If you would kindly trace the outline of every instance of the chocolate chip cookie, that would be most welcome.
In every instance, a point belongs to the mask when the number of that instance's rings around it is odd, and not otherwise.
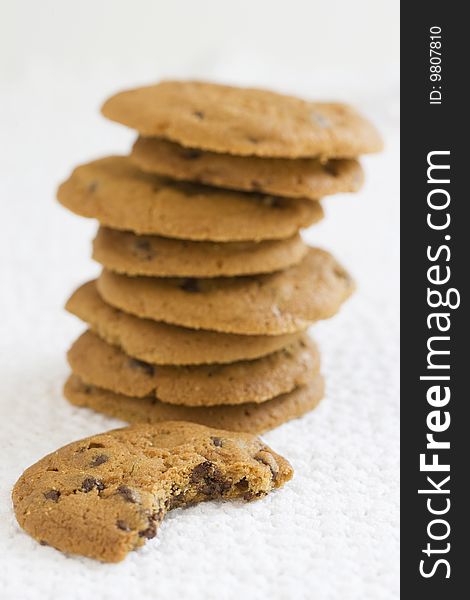
[[[66,309],[83,321],[104,340],[111,344],[118,346],[129,355],[147,362],[160,365],[199,365],[216,363],[220,364],[231,363],[235,361],[255,359],[277,351],[291,344],[300,337],[298,333],[275,336],[262,335],[250,336],[189,329],[147,319],[141,319],[114,308],[103,301],[97,292],[95,281],[90,281],[77,289],[67,302]]]
[[[307,384],[287,393],[261,403],[249,403],[236,405],[202,406],[194,407],[164,403],[154,397],[137,398],[115,393],[98,387],[85,384],[77,375],[71,375],[64,386],[64,395],[71,404],[87,408],[130,423],[157,423],[167,420],[177,420],[193,422],[234,431],[260,433],[270,430],[292,419],[298,418],[316,407],[324,395],[324,383],[321,374],[313,375]]]
[[[280,196],[299,198],[305,197],[313,200],[337,193],[355,192],[359,190],[363,182],[363,171],[358,161],[351,159],[334,159],[322,161],[317,158],[292,159],[262,158],[251,156],[244,157],[205,151],[185,147],[163,139],[139,137],[133,147],[130,159],[142,170],[178,180],[199,182],[209,185],[232,189],[268,193]]]
[[[130,277],[104,270],[97,281],[98,292],[106,302],[117,308],[140,317],[153,319],[191,328],[248,335],[276,335],[296,332],[304,329],[313,322],[333,316],[353,291],[354,285],[350,277],[341,265],[328,252],[315,248],[310,248],[307,254],[299,264],[277,273],[248,277],[205,279],[185,279]]]
[[[311,102],[266,90],[243,88],[198,81],[163,81],[157,84],[121,92],[108,99],[102,107],[103,116],[135,129],[144,136],[164,138],[188,147],[223,153],[247,156],[297,158],[304,157],[323,157],[350,158],[366,153],[379,151],[382,147],[382,141],[374,126],[351,107],[340,103]]]
[[[132,275],[139,275],[165,277],[207,277],[234,276],[273,272],[297,264],[306,255],[307,247],[298,234],[283,240],[268,240],[257,242],[196,242],[166,238],[157,236],[141,236],[128,232],[100,227],[93,243],[93,258],[111,271]]]
[[[80,216],[97,219],[100,223],[115,229],[132,231],[138,234],[150,234],[187,240],[224,242],[231,241],[254,241],[290,238],[301,229],[321,220],[323,212],[319,203],[304,199],[289,199],[263,194],[253,194],[225,190],[197,184],[177,182],[144,173],[135,167],[127,156],[113,156],[76,167],[69,179],[58,188],[58,199],[61,204]]]
[[[12,495],[16,518],[23,529],[42,544],[50,545],[61,551],[85,556],[107,562],[120,562],[130,552],[154,537],[166,512],[174,508],[213,499],[257,499],[280,487],[293,476],[290,464],[253,435],[230,432],[189,423],[165,422],[157,425],[139,425],[111,431],[74,442],[48,455],[26,470],[16,483]]]
[[[117,347],[109,344],[88,330],[76,340],[68,352],[67,357],[73,373],[79,376],[83,382],[129,396],[142,397],[155,395],[162,402],[190,406],[204,406],[261,402],[290,391],[310,380],[313,373],[317,373],[319,369],[319,353],[313,341],[305,335],[291,345],[268,356],[251,361],[244,361],[223,365],[183,366],[159,366],[130,357]]]

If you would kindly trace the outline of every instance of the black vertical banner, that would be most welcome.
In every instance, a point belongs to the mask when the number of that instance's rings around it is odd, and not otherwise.
[[[468,28],[461,3],[430,0],[424,3],[402,3],[401,24],[401,109],[402,113],[401,182],[401,489],[401,598],[460,598],[468,594],[468,547],[465,543],[468,529],[467,507],[469,502],[467,479],[470,436],[468,415],[469,395],[465,385],[470,369],[470,346],[465,342],[470,333],[467,305],[470,270],[470,191],[464,189],[465,174],[470,172],[470,152],[463,149],[463,138],[470,135],[468,100],[464,91],[467,87]]]

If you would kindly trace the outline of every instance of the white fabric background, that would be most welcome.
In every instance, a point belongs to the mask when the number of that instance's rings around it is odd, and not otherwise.
[[[358,196],[336,196],[325,201],[326,220],[306,233],[307,240],[332,250],[356,277],[359,289],[338,316],[311,329],[321,348],[328,395],[317,410],[264,436],[267,442],[292,462],[296,476],[285,488],[254,504],[210,503],[185,510],[175,510],[166,517],[156,539],[118,565],[103,565],[83,558],[69,557],[37,544],[17,527],[11,507],[10,490],[22,470],[50,451],[74,439],[117,426],[121,423],[68,405],[60,392],[67,373],[65,351],[84,326],[61,309],[71,290],[99,271],[89,258],[95,224],[66,213],[54,200],[55,187],[75,164],[111,152],[127,152],[133,133],[100,119],[96,108],[104,97],[123,85],[157,78],[161,72],[153,63],[128,60],[125,64],[85,60],[80,67],[80,45],[75,47],[73,70],[67,70],[66,61],[30,50],[30,59],[5,75],[1,99],[0,196],[1,207],[0,236],[0,429],[2,456],[0,463],[0,598],[8,600],[115,598],[263,599],[312,598],[319,600],[386,600],[398,597],[398,383],[399,365],[398,342],[398,217],[398,89],[389,69],[377,70],[374,63],[360,80],[350,71],[278,67],[260,54],[228,44],[223,53],[202,55],[188,67],[182,60],[173,69],[174,76],[194,74],[242,83],[259,83],[320,98],[330,97],[351,100],[376,121],[386,139],[386,152],[364,160],[368,182]]]

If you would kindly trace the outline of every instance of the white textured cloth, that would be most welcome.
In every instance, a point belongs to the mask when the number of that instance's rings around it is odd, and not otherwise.
[[[120,425],[118,421],[67,405],[60,390],[67,373],[65,351],[84,326],[62,310],[67,296],[80,283],[99,271],[89,258],[95,224],[69,214],[54,202],[55,186],[76,163],[110,152],[126,151],[133,135],[117,125],[108,124],[97,115],[96,104],[121,83],[106,77],[55,79],[52,73],[37,68],[20,82],[4,90],[0,118],[3,143],[0,152],[1,233],[0,238],[0,420],[2,457],[0,463],[0,596],[3,600],[86,599],[246,599],[386,600],[398,597],[398,293],[398,136],[389,89],[365,102],[362,96],[353,97],[378,123],[388,144],[384,154],[364,160],[368,183],[358,195],[336,196],[326,201],[326,220],[306,233],[309,242],[329,248],[355,276],[359,289],[337,317],[312,328],[321,348],[328,393],[318,409],[263,436],[272,447],[291,461],[296,473],[291,482],[262,501],[251,503],[208,503],[184,510],[175,510],[166,517],[156,539],[118,565],[105,565],[82,558],[68,557],[51,548],[41,546],[19,529],[11,509],[10,491],[21,471],[45,454],[73,440]],[[314,96],[316,90],[298,88]]]

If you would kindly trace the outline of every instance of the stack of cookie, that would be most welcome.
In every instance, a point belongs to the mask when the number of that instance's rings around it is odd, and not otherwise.
[[[137,130],[139,135],[130,155],[109,157],[78,167],[58,191],[59,202],[77,214],[101,222],[93,247],[93,258],[104,266],[99,278],[80,287],[69,300],[66,308],[90,327],[73,345],[68,354],[72,373],[64,389],[69,401],[133,423],[185,420],[234,431],[262,432],[315,407],[323,393],[318,350],[306,331],[310,324],[334,315],[353,290],[353,280],[328,252],[306,246],[298,233],[324,216],[318,199],[328,194],[357,191],[362,183],[362,171],[356,156],[381,149],[381,141],[373,126],[346,105],[313,103],[265,91],[238,88],[198,82],[166,82],[117,94],[104,104],[103,115]]]

